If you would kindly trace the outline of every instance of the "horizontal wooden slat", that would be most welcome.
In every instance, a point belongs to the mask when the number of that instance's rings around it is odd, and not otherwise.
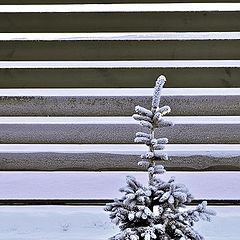
[[[118,189],[126,185],[126,175],[134,175],[142,184],[147,185],[148,180],[148,176],[147,172],[63,172],[0,172],[1,182],[0,184],[1,188],[1,201],[8,200],[23,200],[30,201],[35,199],[40,201],[49,200],[56,201],[57,199],[65,201],[66,200],[73,201],[85,202],[89,201],[89,205],[93,201],[102,201],[111,200],[116,197],[120,197],[123,195]],[[236,201],[240,199],[240,193],[238,190],[238,183],[240,179],[240,174],[237,172],[230,172],[200,172],[169,172],[159,176],[165,181],[169,180],[171,176],[175,176],[176,180],[176,183],[184,183],[197,200],[204,199],[215,201],[221,200],[228,201]]]
[[[151,105],[153,89],[143,89],[139,88],[127,89],[110,89],[68,89],[0,89],[0,115],[3,116],[132,116],[135,106],[140,105],[149,108]],[[169,105],[172,109],[171,115],[178,116],[176,115],[185,116],[190,115],[194,116],[207,115],[219,116],[228,115],[232,116],[236,115],[240,115],[240,89],[236,88],[211,88],[207,89],[199,88],[176,88],[164,88],[161,99],[161,105]]]
[[[0,219],[2,223],[0,230],[0,238],[7,240],[40,240],[45,239],[46,235],[50,239],[73,240],[77,240],[81,239],[88,240],[105,240],[119,232],[119,228],[109,221],[109,213],[104,212],[102,207],[64,207],[42,206],[14,207],[1,207],[1,214]],[[212,218],[212,222],[210,223],[203,221],[197,222],[193,227],[208,240],[224,240],[226,239],[237,240],[240,233],[238,226],[240,219],[240,207],[216,207],[210,206],[209,208],[214,210],[217,212],[217,216]]]
[[[1,170],[89,170],[142,170],[137,165],[138,160],[140,160],[140,155],[146,152],[148,149],[145,145],[125,144],[118,145],[112,144],[99,144],[101,145],[90,144],[76,145],[66,144],[0,144]],[[240,154],[240,148],[239,144],[191,144],[181,144],[179,145],[169,144],[165,147],[170,159],[169,161],[158,161],[165,165],[167,169],[172,170],[240,170],[239,160]]]
[[[100,34],[65,34],[50,34],[28,33],[24,34],[20,33],[10,34],[2,33],[0,36],[0,60],[12,60],[16,61],[23,60],[76,60],[163,60],[182,60],[187,59],[200,60],[210,59],[208,60],[227,59],[239,59],[240,51],[238,46],[240,45],[240,33],[153,33],[149,34],[145,33],[113,34],[106,33]]]
[[[13,9],[13,12],[4,13],[5,10],[1,7],[0,20],[0,32],[4,33],[19,32],[50,32],[54,33],[59,32],[132,32],[157,32],[161,31],[166,32],[198,32],[205,31],[209,32],[230,31],[240,31],[240,24],[238,20],[240,16],[240,11],[236,10],[240,7],[234,7],[229,11],[225,11],[229,7],[224,7],[223,11],[200,12],[186,11],[184,12],[183,8],[179,7],[178,8],[180,12],[158,12],[160,9],[155,12],[140,12],[136,6],[132,9],[137,12],[78,12],[77,8],[74,7],[75,12],[70,12],[65,5],[62,9],[63,12],[46,12],[38,13],[42,9],[37,6],[36,11],[38,12],[30,12],[26,13],[16,12],[18,8]],[[27,11],[25,6],[23,6],[22,10]],[[153,6],[151,10],[156,10]]]
[[[82,144],[121,143],[134,143],[135,133],[141,131],[147,131],[131,117],[0,117],[0,143],[78,143]],[[165,117],[166,120],[174,121],[175,125],[170,128],[157,129],[156,136],[163,136],[168,138],[170,143],[185,144],[194,143],[198,143],[210,144],[214,143],[223,144],[240,143],[240,135],[237,133],[240,126],[240,116],[205,116],[203,117],[197,116],[195,117]]]
[[[236,60],[220,61],[222,60],[200,61],[191,61],[184,60],[180,61],[55,61],[41,61],[37,62],[31,61],[19,61],[0,62],[0,88],[36,88],[46,87],[44,88],[65,87],[69,88],[74,87],[98,87],[102,88],[107,87],[146,87],[153,86],[157,77],[161,74],[167,75],[168,80],[165,87],[185,88],[186,87],[239,87],[240,61]]]

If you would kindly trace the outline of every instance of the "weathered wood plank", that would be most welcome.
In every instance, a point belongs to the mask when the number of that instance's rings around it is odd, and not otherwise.
[[[190,61],[185,60],[179,61],[173,61],[55,61],[41,61],[37,62],[31,61],[10,61],[0,62],[0,87],[3,88],[52,88],[57,87],[61,88],[68,87],[66,88],[76,87],[91,88],[98,87],[102,88],[107,87],[146,87],[153,86],[157,77],[161,74],[167,75],[168,80],[165,87],[183,88],[212,87],[218,88],[221,87],[240,87],[239,79],[240,69],[240,64],[239,60],[230,60],[226,61],[216,60],[205,61],[205,60],[198,61],[194,60]]]
[[[103,143],[108,144],[133,143],[136,132],[147,130],[142,127],[131,117],[0,117],[0,143],[8,144],[13,143],[42,144],[40,143],[76,144],[99,144]],[[172,121],[176,124],[170,128],[162,128],[156,130],[156,136],[159,137],[163,136],[168,138],[170,143],[177,144],[197,144],[201,143],[208,144],[240,144],[240,136],[237,131],[240,127],[240,116],[205,116],[203,117],[197,116],[195,117],[165,117],[166,120]]]
[[[38,41],[26,40],[22,41],[17,40],[5,41],[6,40],[0,41],[0,60],[22,61],[51,60],[65,60],[76,61],[80,60],[84,61],[91,60],[154,60],[186,60],[190,59],[195,60],[203,60],[207,59],[212,60],[222,60],[227,59],[238,60],[240,53],[239,44],[240,46],[240,40],[175,40],[144,40],[140,41],[139,39],[133,40],[80,40],[72,38],[71,40],[56,40],[50,41],[42,40]]]
[[[54,33],[59,32],[130,32],[187,32],[201,32],[240,31],[240,24],[238,20],[240,16],[240,12],[236,8],[232,11],[188,12],[181,10],[182,12],[53,12],[41,12],[43,13],[35,12],[22,13],[16,12],[0,13],[0,32],[4,33],[19,32],[50,32]],[[134,7],[135,11],[139,11],[138,8]],[[40,11],[39,7],[37,7],[36,11]],[[63,10],[68,11],[65,6]],[[26,11],[24,7],[22,11]]]
[[[145,145],[123,144],[119,145],[113,144],[99,144],[101,145],[90,144],[76,145],[66,144],[0,144],[1,170],[60,170],[102,170],[142,170],[136,165],[139,159],[141,154],[146,152],[148,149]],[[169,144],[165,147],[170,159],[169,161],[157,161],[162,164],[169,170],[206,170],[210,171],[215,170],[240,170],[239,156],[240,158],[239,144],[191,144],[181,144],[179,145]]]
[[[3,116],[132,116],[135,106],[139,105],[147,108],[151,105],[153,89],[143,89],[139,88],[127,89],[71,89],[0,89],[0,115]],[[170,105],[172,109],[171,115],[176,116],[199,116],[204,115],[211,116],[222,116],[226,115],[233,116],[240,116],[240,88],[210,88],[206,89],[200,88],[176,88],[164,88],[161,99],[161,105]]]

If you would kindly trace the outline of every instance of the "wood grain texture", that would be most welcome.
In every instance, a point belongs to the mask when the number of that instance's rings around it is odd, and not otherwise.
[[[151,105],[153,88],[144,89],[140,88],[122,89],[113,88],[107,89],[68,89],[0,89],[0,115],[3,116],[132,116],[135,106],[139,105],[149,109]],[[193,88],[176,88],[164,88],[161,100],[161,105],[168,105],[172,108],[171,116],[240,116],[240,89],[236,88]]]
[[[63,144],[114,144],[123,144],[134,143],[135,133],[141,131],[149,131],[143,127],[131,117],[0,117],[0,143],[5,144],[17,143],[32,144],[54,143]],[[217,117],[213,116],[208,116],[198,117],[165,117],[165,120],[171,121],[176,124],[170,128],[162,128],[156,129],[156,137],[167,137],[170,143],[175,144],[240,144],[240,138],[238,131],[240,124],[240,117],[236,116],[221,116]]]
[[[118,145],[114,144],[99,144],[101,145],[90,144],[77,145],[66,144],[0,144],[1,170],[34,170],[38,171],[69,170],[91,171],[124,170],[134,170],[138,171],[142,169],[136,165],[140,159],[140,155],[144,153],[148,150],[145,145],[123,144]],[[239,162],[240,152],[239,144],[191,144],[179,144],[181,145],[168,144],[166,147],[170,161],[157,161],[157,163],[163,164],[169,170],[183,170],[187,171],[192,170],[204,171],[223,170],[240,170]]]
[[[48,61],[46,60],[53,61],[61,60],[68,61],[83,61],[96,60],[100,61],[111,60],[203,60],[207,59],[212,60],[222,60],[227,59],[238,60],[240,53],[239,47],[240,43],[239,39],[236,40],[141,40],[76,40],[34,41],[26,40],[22,41],[17,40],[5,41],[6,40],[0,41],[0,61],[35,61],[39,60]]]
[[[238,20],[240,16],[240,12],[236,11],[232,12],[222,12],[217,11],[215,12],[143,12],[140,13],[136,12],[120,13],[122,12],[108,13],[103,12],[95,13],[77,13],[79,12],[70,13],[0,13],[0,32],[4,33],[19,32],[53,32],[124,32],[200,32],[209,31],[213,32],[228,31],[240,31],[240,24]]]
[[[54,68],[30,69],[24,68],[14,69],[0,69],[0,88],[83,88],[132,88],[137,87],[141,88],[153,86],[157,77],[161,74],[167,75],[168,80],[166,83],[166,88],[217,88],[240,87],[239,74],[240,76],[240,68],[218,67],[203,67],[195,68],[188,67],[184,68],[158,67],[130,68],[130,65],[129,68],[66,68]]]

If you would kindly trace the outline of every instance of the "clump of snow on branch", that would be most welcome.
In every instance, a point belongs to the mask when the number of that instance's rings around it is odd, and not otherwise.
[[[137,132],[134,142],[145,144],[149,147],[149,151],[141,155],[142,160],[138,162],[139,166],[147,169],[149,178],[149,183],[146,188],[132,176],[127,176],[126,181],[127,185],[119,190],[124,193],[123,197],[119,199],[115,199],[113,203],[108,203],[105,208],[106,211],[110,211],[110,217],[115,224],[120,226],[121,232],[109,239],[112,240],[150,240],[154,239],[159,240],[203,240],[204,238],[193,229],[194,222],[201,220],[210,221],[215,212],[206,208],[208,202],[204,201],[195,208],[188,210],[184,210],[186,204],[191,202],[193,198],[187,187],[183,184],[176,183],[173,176],[166,182],[161,179],[158,175],[166,172],[162,165],[157,165],[155,161],[168,161],[168,155],[164,150],[165,146],[168,142],[168,138],[155,138],[155,128],[169,127],[174,126],[172,122],[164,120],[163,116],[171,111],[169,106],[159,107],[160,100],[162,89],[167,79],[162,75],[157,79],[152,100],[152,106],[150,110],[140,106],[136,106],[133,118],[139,122],[149,132]]]

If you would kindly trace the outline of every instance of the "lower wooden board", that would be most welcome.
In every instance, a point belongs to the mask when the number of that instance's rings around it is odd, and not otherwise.
[[[103,207],[64,207],[42,206],[34,207],[0,207],[0,222],[0,238],[6,240],[78,240],[105,240],[119,232],[119,228],[109,221],[108,213],[104,212]],[[240,207],[210,207],[209,207],[217,212],[217,216],[212,218],[212,222],[208,223],[202,221],[195,224],[195,228],[200,233],[208,240],[239,240],[240,230],[239,231],[240,211]]]
[[[8,200],[29,200],[33,199],[38,200],[53,200],[57,199],[62,200],[74,200],[80,200],[85,201],[86,204],[93,205],[90,201],[97,200],[112,199],[116,197],[121,197],[122,193],[119,192],[119,188],[126,185],[125,177],[129,175],[135,176],[142,184],[147,185],[148,176],[147,172],[76,172],[72,171],[70,172],[0,172],[0,184],[1,194],[0,196],[1,204],[5,201],[6,205]],[[168,171],[167,173],[160,176],[165,181],[169,180],[171,176],[175,176],[176,182],[185,184],[194,196],[196,200],[200,199],[213,200],[223,200],[227,204],[240,199],[240,195],[239,186],[240,176],[239,172],[174,172]]]
[[[112,117],[107,117],[0,117],[0,143],[5,144],[43,144],[45,143],[52,144],[129,144],[133,143],[137,132],[142,131],[149,132],[149,129],[143,128],[139,123],[131,117]],[[156,129],[155,134],[155,138],[164,137],[168,138],[169,143],[176,144],[240,144],[240,135],[237,133],[240,126],[240,116],[218,116],[172,117],[166,116],[165,120],[171,121],[175,124],[173,127]]]
[[[104,171],[111,170],[115,171],[128,170],[136,170],[141,171],[141,167],[137,166],[137,162],[141,159],[140,155],[148,151],[148,146],[141,144],[0,144],[0,170],[27,170],[48,171],[59,170],[63,171],[70,170],[93,171]],[[239,144],[166,144],[166,150],[169,157],[169,161],[157,161],[158,164],[163,164],[169,170],[182,170],[186,171],[195,170],[207,171],[222,170],[240,170],[240,165],[239,161],[240,153],[240,149]]]
[[[53,89],[27,89],[0,89],[0,115],[3,116],[132,116],[135,106],[139,105],[148,108],[151,106],[152,100],[153,88],[108,88],[88,89],[78,88],[74,89],[70,88],[64,89],[57,88]],[[164,88],[162,92],[161,103],[162,106],[167,105],[172,108],[171,116],[178,116],[240,116],[240,88]]]
[[[223,31],[239,31],[240,29],[239,20],[240,12],[233,10],[235,5],[225,6],[225,9],[230,9],[230,11],[220,11],[224,8],[215,7],[215,11],[186,11],[178,5],[178,12],[168,12],[165,5],[165,12],[161,12],[161,6],[158,7],[157,12],[139,12],[145,10],[143,7],[131,7],[136,12],[110,12],[110,9],[108,5],[109,12],[70,12],[73,11],[78,11],[74,5],[70,11],[66,4],[66,6],[62,6],[60,11],[67,11],[65,12],[56,12],[59,7],[53,6],[51,7],[50,12],[42,12],[37,5],[34,10],[39,12],[23,12],[27,10],[24,6],[19,10],[13,7],[9,10],[13,12],[2,12],[7,10],[3,9],[0,15],[0,32],[154,32],[158,31],[181,32],[187,31],[192,32],[197,32],[212,31],[216,32]],[[125,6],[121,6],[119,11],[123,11]],[[115,5],[115,11],[119,8],[120,7]],[[150,10],[156,11],[153,6]],[[28,7],[28,11],[34,11],[29,8],[29,5]],[[92,6],[92,11],[97,11]],[[125,11],[130,11],[128,7]],[[203,5],[201,10],[205,9]],[[24,11],[22,12],[15,12],[17,11]]]
[[[152,40],[142,41],[138,39],[125,41],[121,40],[91,40],[91,38],[87,40],[81,40],[81,36],[74,41],[74,36],[66,40],[62,39],[51,41],[39,40],[41,41],[22,40],[20,35],[19,40],[3,41],[0,40],[0,61],[29,61],[50,60],[54,61],[59,60],[63,61],[82,60],[126,60],[177,60],[190,59],[201,60],[210,59],[214,60],[219,59],[239,59],[240,50],[239,47],[240,41],[239,39],[221,40],[178,40]]]

